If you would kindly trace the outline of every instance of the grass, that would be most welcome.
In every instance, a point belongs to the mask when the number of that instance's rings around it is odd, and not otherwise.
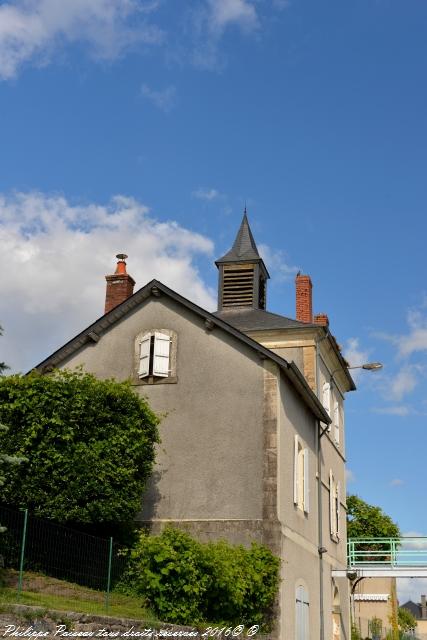
[[[153,614],[141,605],[141,600],[135,597],[114,593],[110,593],[108,613],[106,609],[105,593],[97,591],[75,584],[34,573],[27,572],[24,579],[23,590],[18,601],[17,592],[17,571],[6,571],[4,579],[4,586],[0,590],[0,604],[21,604],[43,608],[83,613],[140,619],[147,623],[152,625],[158,622]]]

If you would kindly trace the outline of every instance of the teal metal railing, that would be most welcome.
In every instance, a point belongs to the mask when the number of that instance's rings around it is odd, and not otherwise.
[[[401,538],[350,538],[347,543],[348,561],[348,567],[383,565],[395,567],[406,567],[423,566],[427,567],[427,537],[403,537]]]

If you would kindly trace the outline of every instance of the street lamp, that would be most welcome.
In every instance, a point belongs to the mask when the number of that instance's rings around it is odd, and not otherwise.
[[[357,369],[361,369],[369,371],[377,371],[383,368],[383,364],[379,362],[371,362],[369,363],[365,363],[360,365],[350,366],[347,367],[348,370]],[[330,381],[334,383],[334,376],[337,372],[342,371],[342,370],[341,366],[330,373]]]
[[[366,363],[361,365],[353,366],[349,366],[348,369],[358,369],[360,368],[365,370],[374,371],[379,370],[383,368],[383,364],[379,362],[373,362],[369,363]]]

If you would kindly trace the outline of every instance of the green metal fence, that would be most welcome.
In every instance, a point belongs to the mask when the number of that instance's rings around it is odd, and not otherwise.
[[[427,537],[404,537],[400,538],[350,538],[348,541],[348,563],[349,567],[381,565],[386,565],[394,567],[427,567]]]
[[[0,505],[0,522],[5,531],[0,534],[0,563],[2,567],[0,589],[0,602],[20,602],[61,607],[77,609],[100,612],[120,608],[129,608],[132,604],[124,596],[116,595],[114,589],[123,574],[126,564],[126,550],[111,538],[101,538],[54,523],[48,520],[35,517],[26,510],[18,511]]]

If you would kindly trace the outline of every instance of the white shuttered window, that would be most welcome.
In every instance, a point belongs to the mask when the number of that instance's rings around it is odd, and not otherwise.
[[[332,471],[330,469],[329,476],[329,485],[330,495],[329,499],[330,511],[330,533],[332,538],[337,542],[340,538],[340,505],[341,483],[335,481]]]
[[[299,481],[298,464],[298,460],[299,442],[298,437],[296,434],[294,437],[294,504],[298,504]]]
[[[340,482],[338,480],[336,487],[336,535],[337,539],[340,539],[340,494],[341,490],[340,486]]]
[[[307,513],[309,512],[309,452],[307,448],[303,448],[302,444],[299,439],[298,435],[295,435],[294,440],[294,504],[300,509]]]
[[[168,377],[169,373],[170,344],[170,337],[167,335],[159,332],[155,332],[154,337],[154,351],[153,376]]]
[[[304,512],[309,513],[309,452],[307,448],[303,451],[304,467],[304,483],[303,504]]]
[[[140,344],[139,367],[138,374],[140,378],[145,377],[149,375],[150,353],[151,334],[146,334],[141,340]]]
[[[329,383],[328,382],[324,382],[322,390],[322,404],[329,416],[331,416],[331,387]],[[329,424],[328,430],[330,431],[330,426]]]
[[[336,445],[338,446],[340,442],[340,426],[341,428],[340,421],[341,413],[339,403],[337,400],[334,403],[334,416],[333,420],[334,424],[334,440]]]
[[[150,376],[159,377],[169,377],[170,373],[171,337],[168,335],[159,331],[155,331],[145,334],[139,341],[139,365],[138,374],[139,378],[145,378]]]
[[[309,627],[309,598],[308,593],[302,585],[297,587],[296,592],[296,607],[295,636],[296,640],[310,640]]]

